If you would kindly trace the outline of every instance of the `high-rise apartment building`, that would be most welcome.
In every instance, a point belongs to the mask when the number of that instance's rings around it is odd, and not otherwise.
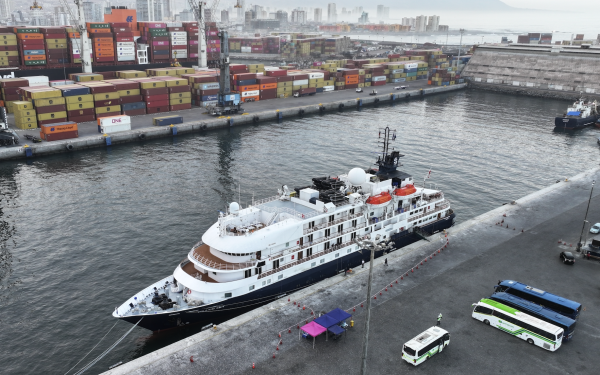
[[[291,23],[294,24],[306,24],[306,12],[303,10],[296,9],[292,11],[291,19]]]
[[[276,19],[280,21],[280,27],[286,27],[288,24],[288,15],[286,11],[284,11],[278,10],[276,13]]]
[[[11,0],[0,0],[0,18],[6,18],[10,17],[11,13]]]
[[[416,27],[415,26],[415,18],[409,17],[403,17],[401,21],[401,25],[404,26],[409,26],[412,28]]]
[[[427,17],[423,15],[419,15],[421,16],[417,16],[415,20],[415,31],[418,32],[424,32],[426,31],[427,23]]]
[[[241,6],[240,8],[236,8],[237,12],[237,19],[240,20],[244,19],[244,18],[245,0],[239,0],[239,2]]]
[[[433,15],[428,17],[427,31],[437,31],[439,30],[439,26],[440,16]]]
[[[314,22],[322,22],[322,9],[320,8],[315,8],[314,11]]]
[[[331,23],[337,22],[337,15],[336,4],[334,3],[329,3],[328,6],[328,16],[327,21]]]
[[[104,8],[102,4],[95,3],[90,1],[87,1],[82,3],[84,14],[87,22],[104,22]]]
[[[70,18],[68,14],[62,6],[56,6],[55,8],[54,6],[53,20],[52,25],[55,26],[62,26],[71,25]]]
[[[358,21],[360,24],[364,24],[369,23],[368,14],[369,13],[363,12],[358,20]]]
[[[226,10],[221,10],[221,22],[226,23],[230,22],[229,21],[229,12]]]

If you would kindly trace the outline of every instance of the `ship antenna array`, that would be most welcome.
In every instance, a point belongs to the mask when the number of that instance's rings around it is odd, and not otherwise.
[[[92,73],[91,56],[91,48],[87,34],[85,16],[83,9],[83,0],[73,0],[77,7],[77,11],[78,17],[75,16],[68,3],[67,0],[60,0],[61,5],[68,13],[72,21],[77,22],[77,29],[80,35],[80,41],[78,42],[76,38],[73,38],[78,50],[79,50],[82,63],[82,69],[83,73]]]
[[[396,131],[395,129],[391,129],[387,127],[383,129],[379,129],[379,136],[380,140],[383,134],[383,142],[379,142],[377,143],[382,143],[381,148],[382,146],[382,151],[381,153],[384,159],[388,154],[389,148],[389,144],[390,140],[395,142],[396,136]]]

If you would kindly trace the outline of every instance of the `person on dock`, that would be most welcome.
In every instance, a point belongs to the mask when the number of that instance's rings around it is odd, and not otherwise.
[[[437,324],[435,325],[439,326],[441,325],[442,315],[442,313],[439,313],[437,320]]]
[[[388,266],[388,261],[386,257],[385,260],[385,266]]]
[[[362,263],[362,268],[364,268],[364,263],[365,263],[363,258]]]

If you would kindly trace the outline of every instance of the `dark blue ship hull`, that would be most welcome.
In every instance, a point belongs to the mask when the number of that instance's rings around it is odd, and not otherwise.
[[[139,326],[155,331],[167,329],[190,324],[206,325],[211,324],[219,324],[265,304],[269,303],[325,279],[336,275],[348,268],[354,268],[360,266],[363,260],[368,263],[370,256],[369,252],[365,251],[360,252],[356,251],[338,259],[310,269],[302,273],[275,283],[250,293],[213,304],[167,314],[146,315],[139,324]],[[451,227],[454,223],[456,214],[452,213],[448,216],[426,226],[421,227],[421,233],[432,234]],[[419,235],[405,231],[391,237],[398,249],[422,239]],[[129,316],[119,318],[134,324],[140,320],[141,316]],[[377,258],[383,255],[383,252],[378,252],[374,255]]]
[[[571,116],[565,117],[555,117],[555,129],[560,130],[571,130],[578,129],[582,128],[586,126],[592,125],[598,120],[598,116],[592,116],[584,118],[577,117]]]

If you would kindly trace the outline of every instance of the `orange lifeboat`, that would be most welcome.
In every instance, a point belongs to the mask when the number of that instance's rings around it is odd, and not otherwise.
[[[394,195],[399,196],[407,196],[416,193],[417,189],[413,186],[415,185],[408,184],[404,186],[406,187],[398,188],[394,191]]]
[[[372,205],[379,205],[384,204],[390,201],[391,201],[392,198],[390,194],[386,192],[383,192],[377,195],[373,196],[372,196],[367,199],[366,203]]]

